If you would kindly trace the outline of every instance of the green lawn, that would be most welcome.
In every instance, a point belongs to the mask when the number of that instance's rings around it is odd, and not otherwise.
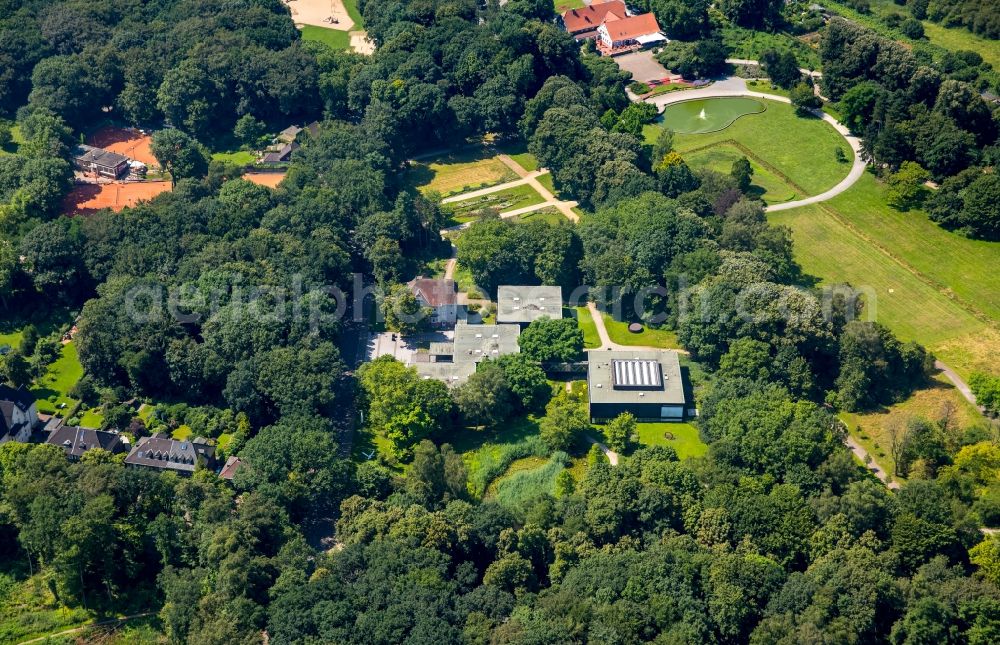
[[[336,50],[344,50],[350,48],[350,37],[349,32],[340,30],[331,29],[313,25],[303,25],[300,29],[302,33],[302,39],[308,41],[314,41],[323,43]]]
[[[930,220],[921,210],[901,212],[887,206],[883,193],[883,188],[871,174],[866,174],[861,180],[844,193],[827,204],[866,235],[943,288],[947,288],[964,301],[996,321],[1000,320],[1000,243],[969,239],[943,229]]]
[[[79,380],[83,374],[83,368],[79,361],[75,345],[71,342],[61,346],[60,356],[48,368],[45,375],[36,381],[36,385],[30,389],[37,401],[39,411],[48,414],[73,407],[77,402],[68,396],[68,392]]]
[[[469,221],[475,218],[476,213],[485,208],[496,208],[500,213],[504,213],[540,203],[545,201],[539,193],[529,185],[523,184],[518,186],[497,191],[466,200],[444,204],[443,208],[451,212],[453,219],[458,222]]]
[[[526,223],[536,221],[542,221],[551,226],[560,226],[568,224],[569,221],[558,209],[551,207],[541,209],[513,217],[512,221],[516,223]]]
[[[604,323],[610,339],[615,343],[624,345],[657,347],[667,349],[681,348],[675,331],[663,329],[656,329],[645,326],[643,331],[639,333],[632,333],[628,331],[629,322],[615,321],[610,314],[602,312]]]
[[[561,14],[568,10],[581,8],[585,6],[584,0],[552,0],[557,14]]]
[[[212,154],[212,159],[226,162],[232,164],[243,166],[252,164],[255,160],[255,157],[252,152],[246,151],[234,151],[230,152],[217,152]]]
[[[674,448],[681,459],[702,456],[707,452],[708,446],[700,440],[697,428],[688,423],[638,423],[637,427],[640,444],[646,446],[669,446]],[[666,433],[670,433],[674,437],[670,439]]]
[[[578,306],[573,309],[578,325],[584,333],[584,347],[588,349],[596,348],[601,346],[601,342],[596,325],[588,308],[584,306]]]
[[[925,19],[923,23],[926,36],[931,43],[953,51],[960,50],[970,50],[979,53],[985,62],[989,63],[996,69],[1000,69],[1000,40],[990,40],[979,36],[963,28],[949,28]]]
[[[853,154],[843,137],[827,123],[817,118],[797,116],[790,105],[773,101],[763,100],[767,107],[766,112],[743,116],[722,131],[703,134],[675,134],[674,147],[681,155],[722,142],[731,142],[746,149],[744,153],[776,175],[783,178],[795,188],[800,188],[803,195],[819,194],[835,185],[849,173],[850,163],[837,162],[834,149],[841,148],[849,160],[853,159]],[[659,123],[645,126],[644,132],[647,143],[653,143],[660,129]]]
[[[504,145],[499,147],[500,151],[506,154],[526,171],[531,172],[538,169],[538,163],[537,159],[532,153],[528,152],[526,147],[522,144],[517,145]]]
[[[768,219],[773,223],[787,225],[792,231],[796,258],[807,273],[820,278],[824,284],[848,283],[865,290],[867,314],[891,328],[901,339],[922,342],[954,368],[967,376],[972,370],[990,366],[989,357],[1000,355],[1000,335],[933,286],[861,237],[820,204],[771,214]],[[930,244],[926,251],[933,256],[937,252]]]
[[[773,204],[791,201],[797,198],[797,193],[782,179],[754,160],[750,159],[753,175],[751,190],[752,194],[768,204]],[[735,146],[724,144],[719,144],[714,146],[683,155],[685,160],[691,168],[708,168],[720,173],[729,174],[734,162],[745,155]]]
[[[6,333],[0,333],[0,347],[9,346],[15,350],[19,347],[23,334],[22,330],[10,331]]]
[[[551,173],[545,173],[547,174],[540,175],[537,179],[539,183],[543,186],[551,193],[555,196],[559,196],[554,185],[554,181]]]
[[[80,426],[87,428],[95,428],[99,429],[103,424],[103,415],[101,412],[100,408],[92,408],[80,414]]]
[[[223,433],[219,435],[216,441],[217,448],[220,450],[225,451],[231,443],[235,435],[228,433]]]
[[[191,436],[193,431],[191,427],[187,425],[182,424],[171,433],[171,437],[175,440],[179,441],[183,441],[187,439]]]
[[[749,80],[746,82],[748,90],[758,92],[782,96],[787,98],[790,97],[790,91],[773,84],[767,80]]]
[[[343,0],[344,7],[349,16],[352,20],[354,24],[354,30],[359,30],[364,29],[364,20],[357,6],[357,0]]]

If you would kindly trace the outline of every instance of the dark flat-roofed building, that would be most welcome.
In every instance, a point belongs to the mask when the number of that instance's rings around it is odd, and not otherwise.
[[[0,383],[0,444],[10,441],[25,442],[29,440],[33,428],[38,424],[39,420],[35,398],[24,386],[16,388]]]
[[[509,323],[518,324],[523,327],[540,318],[545,317],[556,319],[562,318],[562,292],[560,286],[526,286],[502,285],[498,287],[496,319],[498,323]]]
[[[686,401],[679,360],[677,352],[666,350],[632,350],[628,351],[593,351],[589,353],[588,374],[588,390],[590,405],[590,416],[593,421],[606,421],[626,412],[633,414],[638,420],[650,422],[683,421]]]
[[[192,474],[199,465],[214,466],[215,447],[207,444],[204,439],[198,437],[189,441],[174,440],[162,432],[153,436],[140,439],[124,461],[126,465],[156,469],[162,471],[168,470],[184,474]]]
[[[88,145],[80,144],[75,147],[73,153],[73,164],[78,170],[111,179],[117,179],[129,171],[129,158],[121,154]]]
[[[79,459],[88,451],[95,449],[102,449],[112,453],[119,453],[128,451],[128,446],[119,434],[74,426],[60,426],[51,432],[46,440],[47,444],[59,446],[63,448],[68,459],[75,461]]]

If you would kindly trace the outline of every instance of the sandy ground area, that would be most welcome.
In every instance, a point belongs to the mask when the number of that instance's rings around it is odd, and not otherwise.
[[[290,9],[293,22],[297,24],[305,24],[345,31],[350,31],[354,25],[343,4],[342,0],[290,0],[286,3]],[[334,19],[338,22],[331,22],[330,18]]]
[[[285,172],[272,172],[270,173],[247,173],[242,176],[243,179],[259,185],[275,188],[284,178],[286,174]]]
[[[374,53],[375,45],[369,40],[365,31],[354,31],[350,33],[350,44],[353,50],[361,54],[370,55]]]
[[[64,202],[64,212],[70,215],[88,215],[104,208],[110,208],[115,211],[120,211],[124,208],[133,206],[142,201],[148,200],[163,192],[171,191],[171,181],[150,181],[124,183],[118,182],[103,184],[85,184],[74,187],[67,196]]]
[[[87,144],[125,155],[131,159],[145,163],[149,168],[156,168],[160,165],[151,152],[151,137],[136,130],[110,127],[104,127],[93,134],[87,139]]]

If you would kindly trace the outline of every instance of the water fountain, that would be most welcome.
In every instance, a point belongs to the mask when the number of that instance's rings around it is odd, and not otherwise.
[[[697,117],[701,120],[706,120],[706,113],[704,108],[703,107]]]

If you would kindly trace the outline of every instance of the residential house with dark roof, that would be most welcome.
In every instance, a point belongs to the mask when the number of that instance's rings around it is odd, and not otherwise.
[[[199,466],[213,467],[215,463],[215,446],[208,445],[205,439],[198,437],[192,440],[177,441],[162,433],[140,439],[124,461],[129,466],[149,468],[160,471],[172,471],[184,475],[191,475]]]
[[[74,148],[72,158],[74,166],[80,171],[109,179],[117,179],[128,172],[130,159],[124,155],[88,145],[80,144]]]
[[[14,388],[4,384],[0,384],[0,444],[10,441],[27,442],[30,437],[32,430],[39,422],[36,402],[34,397],[25,387]]]
[[[441,327],[455,325],[458,318],[458,300],[455,280],[418,277],[407,284],[420,306],[430,308],[432,312],[430,321],[433,326]]]
[[[87,452],[94,449],[101,449],[113,453],[128,452],[128,445],[119,434],[74,426],[60,426],[50,433],[45,443],[62,447],[68,459],[75,461],[79,459]]]
[[[282,145],[276,150],[265,153],[259,162],[264,165],[277,165],[286,164],[290,162],[292,154],[301,146],[293,141]]]

